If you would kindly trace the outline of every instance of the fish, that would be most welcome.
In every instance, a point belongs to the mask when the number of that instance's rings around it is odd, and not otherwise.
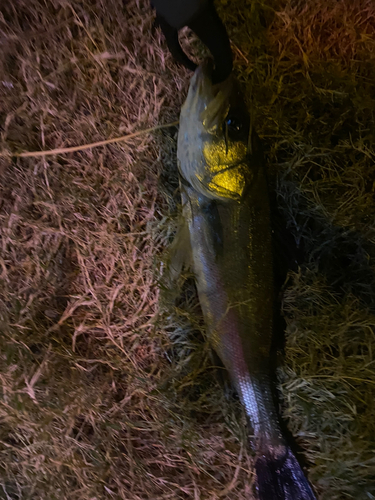
[[[270,354],[273,331],[274,291],[273,258],[269,193],[264,157],[260,140],[255,131],[238,82],[233,75],[220,84],[211,83],[212,63],[205,61],[196,70],[190,82],[187,97],[181,109],[177,145],[177,159],[181,194],[183,219],[185,224],[183,250],[191,252],[191,264],[209,342],[225,367],[242,403],[251,428],[251,443],[254,451],[257,491],[260,500],[315,500],[315,495],[297,459],[283,434],[273,393]]]

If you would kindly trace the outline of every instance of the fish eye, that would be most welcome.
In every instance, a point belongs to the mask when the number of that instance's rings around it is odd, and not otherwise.
[[[233,142],[246,142],[248,135],[248,128],[250,119],[245,109],[240,109],[237,107],[235,108],[231,108],[227,114],[222,126],[222,130],[224,141],[225,139],[226,151],[228,152],[230,144]]]
[[[233,140],[240,140],[246,131],[245,132],[246,126],[246,117],[241,110],[236,109],[230,109],[224,121],[223,126],[223,130],[227,138],[231,138]]]
[[[230,131],[236,132],[240,132],[241,131],[243,126],[240,120],[236,117],[232,116],[228,116],[226,119],[226,125]]]

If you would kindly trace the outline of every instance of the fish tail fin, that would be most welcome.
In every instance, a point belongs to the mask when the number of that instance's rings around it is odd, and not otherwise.
[[[255,466],[257,477],[257,487],[260,500],[317,500],[310,485],[304,474],[302,469],[291,449],[286,446],[284,456],[275,458],[272,454],[259,456],[256,461]]]

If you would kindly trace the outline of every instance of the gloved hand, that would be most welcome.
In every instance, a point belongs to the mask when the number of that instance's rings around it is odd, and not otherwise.
[[[224,26],[217,13],[213,4],[213,0],[151,0],[151,4],[156,10],[156,22],[161,28],[164,34],[169,49],[175,59],[193,72],[196,68],[196,64],[189,59],[183,51],[179,43],[178,36],[178,30],[185,26],[193,30],[210,51],[213,56],[214,62],[214,71],[212,77],[213,83],[218,83],[226,79],[232,71],[233,63],[229,39]]]

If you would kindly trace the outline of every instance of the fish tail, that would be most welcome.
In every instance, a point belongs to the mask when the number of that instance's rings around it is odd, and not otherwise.
[[[316,500],[314,493],[291,449],[287,446],[282,457],[276,457],[269,455],[262,455],[256,461],[255,466],[257,477],[257,483],[259,498],[261,500]]]

